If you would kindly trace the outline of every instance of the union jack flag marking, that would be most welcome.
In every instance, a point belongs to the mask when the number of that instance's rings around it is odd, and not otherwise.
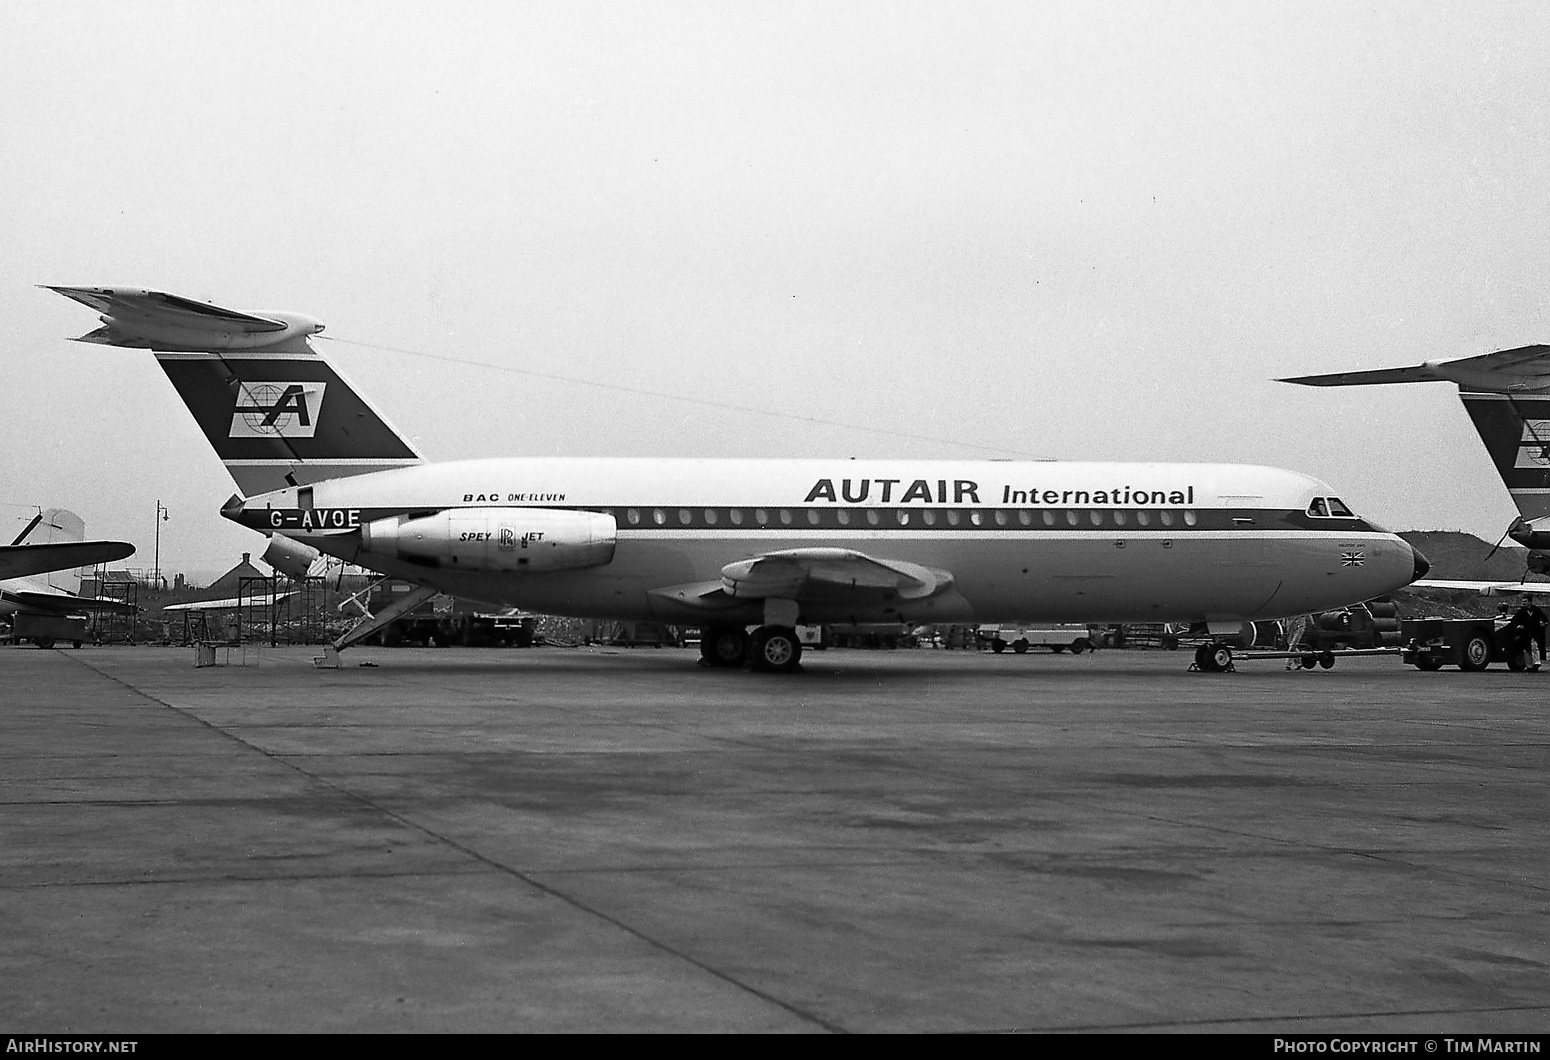
[[[1365,561],[1365,553],[1361,551],[1347,551],[1341,553],[1341,565],[1347,567],[1360,567],[1364,565]]]

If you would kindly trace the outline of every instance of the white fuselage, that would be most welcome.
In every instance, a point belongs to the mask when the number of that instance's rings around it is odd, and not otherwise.
[[[732,611],[710,616],[686,588],[716,581],[726,565],[775,551],[836,547],[952,573],[953,590],[919,601],[896,600],[860,613],[843,600],[803,604],[803,621],[1241,621],[1317,611],[1389,593],[1416,577],[1417,556],[1405,541],[1358,518],[1313,517],[1309,502],[1334,492],[1317,479],[1281,469],[1232,465],[953,461],[602,459],[495,459],[423,465],[320,482],[250,498],[233,518],[247,526],[302,539],[335,556],[465,597],[558,614],[686,623],[741,619]],[[360,524],[397,514],[498,507],[603,512],[618,525],[612,561],[585,569],[537,573],[435,569],[360,553]],[[759,621],[754,601],[746,620]]]

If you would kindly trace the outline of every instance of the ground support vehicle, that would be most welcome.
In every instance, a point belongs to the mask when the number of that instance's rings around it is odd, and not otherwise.
[[[998,653],[1003,652],[1010,646],[1015,653],[1024,653],[1033,647],[1044,647],[1058,654],[1069,649],[1073,654],[1080,654],[1092,648],[1093,644],[1088,627],[1080,624],[1046,624],[1024,627],[993,625],[982,625],[977,629],[976,638],[982,646]]]
[[[1237,662],[1246,662],[1276,660],[1296,660],[1301,669],[1333,668],[1340,659],[1365,656],[1399,655],[1399,648],[1337,649],[1310,650],[1306,648],[1266,650],[1243,650],[1224,643],[1203,643],[1195,652],[1195,659],[1189,670],[1193,672],[1235,672]]]
[[[1517,629],[1498,624],[1493,618],[1463,619],[1439,618],[1402,619],[1400,624],[1403,647],[1402,661],[1424,671],[1436,671],[1450,664],[1469,672],[1483,671],[1493,662],[1501,662],[1514,671],[1527,669],[1529,662],[1528,648]]]
[[[30,640],[40,648],[52,648],[57,641],[67,641],[79,649],[87,638],[87,617],[83,615],[57,615],[20,611],[13,616],[11,635],[14,641]]]

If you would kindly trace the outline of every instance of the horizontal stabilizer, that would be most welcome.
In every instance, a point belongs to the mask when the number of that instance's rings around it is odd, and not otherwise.
[[[193,325],[207,327],[213,324],[244,333],[269,333],[285,330],[285,321],[225,308],[162,292],[122,287],[82,287],[41,285],[48,289],[84,304],[104,315],[113,316],[125,314],[162,318],[170,322],[180,320]]]
[[[1417,382],[1436,382],[1442,377],[1425,365],[1410,367],[1282,378],[1277,381],[1303,385],[1324,387]]]
[[[306,338],[323,330],[323,325],[313,318],[293,313],[257,314],[234,310],[167,293],[136,288],[41,285],[100,313],[103,326],[81,337],[79,341],[160,351],[281,350],[300,353],[310,352]]]
[[[1550,346],[1534,345],[1452,360],[1432,360],[1408,367],[1284,378],[1277,381],[1313,386],[1346,386],[1439,381],[1453,382],[1466,390],[1488,393],[1520,393],[1550,391]]]
[[[0,546],[0,579],[9,579],[116,561],[132,555],[136,549],[128,542],[104,541],[75,541],[65,542]]]

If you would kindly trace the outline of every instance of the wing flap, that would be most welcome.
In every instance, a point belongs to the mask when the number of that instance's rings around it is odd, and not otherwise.
[[[729,564],[722,569],[722,588],[727,596],[737,598],[774,598],[799,600],[817,594],[828,596],[847,593],[892,595],[907,600],[925,599],[951,589],[954,580],[950,572],[901,561],[879,559],[854,550],[834,548],[808,548],[774,552]]]

